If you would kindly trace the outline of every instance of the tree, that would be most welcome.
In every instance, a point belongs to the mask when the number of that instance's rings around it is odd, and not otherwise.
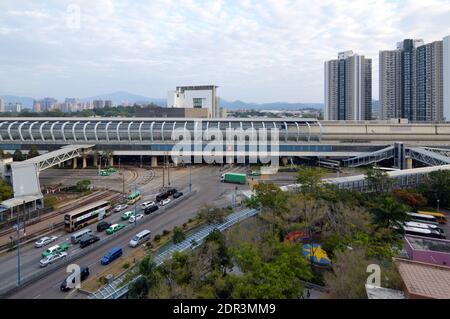
[[[2,201],[11,198],[13,195],[13,191],[11,185],[8,184],[5,180],[1,179],[0,180],[0,197]]]
[[[198,213],[198,217],[202,220],[206,222],[208,224],[216,224],[224,222],[225,218],[228,214],[227,209],[223,208],[220,208],[208,205],[203,205],[200,209]]]
[[[415,189],[395,189],[392,191],[392,195],[398,200],[409,206],[415,210],[419,209],[418,208],[426,206],[427,202],[427,199]]]
[[[40,155],[39,154],[37,147],[35,146],[37,145],[32,145],[30,151],[28,153],[28,158],[32,158]]]
[[[13,160],[16,161],[23,161],[24,159],[23,153],[18,149],[14,152],[13,156]]]
[[[303,290],[303,280],[309,280],[312,276],[307,261],[300,253],[301,249],[298,245],[284,245],[279,242],[276,246],[276,254],[268,261],[264,260],[258,252],[256,248],[250,245],[246,244],[242,246],[234,253],[236,264],[243,273],[243,276],[229,275],[227,277],[233,287],[232,298],[255,299],[265,299],[270,298],[279,299],[284,298],[295,299],[301,297]]]
[[[140,277],[134,282],[130,285],[128,295],[130,299],[146,299],[149,292],[149,286],[148,281],[146,277],[142,276],[143,277]]]
[[[176,244],[181,242],[186,239],[184,238],[186,237],[185,234],[181,228],[177,227],[175,227],[173,231],[173,240],[174,244]]]
[[[313,193],[319,189],[322,184],[322,179],[326,172],[321,168],[313,167],[307,167],[299,169],[297,177],[297,182],[302,185],[300,188],[302,192],[306,192]]]
[[[255,208],[260,207],[267,210],[271,210],[277,213],[280,213],[288,208],[286,206],[288,195],[287,193],[282,191],[278,186],[272,183],[264,184],[266,183],[261,183],[256,185],[254,189],[255,195],[247,202],[247,206]]]
[[[423,181],[418,187],[419,192],[425,196],[428,201],[428,204],[436,206],[437,204],[437,200],[439,200],[441,207],[450,207],[450,171],[444,170],[438,170],[430,173]]]
[[[409,220],[407,213],[409,207],[404,204],[399,202],[394,198],[389,196],[387,197],[383,197],[378,199],[375,206],[370,210],[374,215],[376,223],[380,226],[388,228],[393,224],[397,224]]]
[[[335,252],[335,259],[332,266],[333,273],[325,273],[324,277],[326,285],[330,290],[330,297],[338,299],[367,299],[367,294],[365,288],[368,276],[371,274],[367,272],[367,267],[371,264],[378,264],[381,268],[381,277],[382,279],[381,286],[388,288],[399,289],[401,285],[401,281],[395,267],[391,261],[385,260],[379,260],[367,257],[365,248],[356,247]]]
[[[79,192],[83,192],[88,190],[90,189],[91,181],[89,180],[82,180],[78,182],[77,182],[76,186],[76,190]]]
[[[385,192],[388,190],[390,190],[393,184],[393,181],[387,173],[383,171],[374,169],[368,169],[366,179],[370,187],[375,191],[381,193]]]

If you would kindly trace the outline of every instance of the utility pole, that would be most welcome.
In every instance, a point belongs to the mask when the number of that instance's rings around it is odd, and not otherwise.
[[[21,285],[21,281],[20,268],[21,270],[20,263],[20,225],[19,212],[17,212],[17,253],[18,270],[17,285],[19,286]]]
[[[167,157],[167,165],[168,181],[168,186],[170,186],[170,164],[168,156]],[[167,155],[167,152],[166,153]]]
[[[135,201],[134,206],[134,223],[136,228],[137,224],[137,217],[136,219],[137,214],[136,205],[137,205],[137,201]],[[136,183],[134,186],[134,193],[136,193],[137,189]]]
[[[164,184],[164,174],[166,167],[166,158],[164,154],[163,157],[163,189],[165,185]]]
[[[23,217],[24,222],[23,220],[24,226],[23,226],[24,228],[24,234],[26,234],[26,204],[24,200],[23,203],[23,213],[24,219]]]
[[[192,182],[191,175],[192,167],[192,163],[190,163],[189,168],[189,193],[191,193],[192,189]]]

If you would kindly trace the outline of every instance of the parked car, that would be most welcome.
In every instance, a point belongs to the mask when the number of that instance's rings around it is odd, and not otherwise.
[[[182,192],[178,192],[178,191],[172,195],[174,199],[181,197],[183,194]]]
[[[106,233],[108,234],[112,234],[118,231],[119,231],[125,227],[125,225],[121,224],[115,224],[111,225],[107,230],[106,228]]]
[[[130,217],[129,222],[129,223],[133,223],[138,221],[142,219],[145,216],[142,214],[138,214],[136,215],[134,217],[134,215]]]
[[[163,193],[161,193],[157,195],[155,200],[157,201],[155,202],[161,202],[161,201],[166,199],[170,196],[165,192]]]
[[[74,274],[70,274],[69,276],[64,279],[60,286],[60,290],[64,292],[68,291],[71,289],[69,283],[71,281],[73,286],[75,283],[75,278]],[[86,265],[85,267],[80,267],[80,282],[85,280],[89,275],[90,274],[89,269]]]
[[[168,199],[163,199],[165,200],[160,201],[159,205],[162,206],[164,206],[168,204],[171,200],[170,198],[166,198]]]
[[[123,213],[121,217],[122,220],[128,220],[131,216],[135,215],[135,212],[133,211],[128,211],[124,213]]]
[[[35,242],[35,246],[36,248],[40,248],[49,244],[57,240],[59,238],[56,236],[46,236],[39,239],[39,240]]]
[[[145,214],[147,215],[152,213],[158,210],[160,208],[156,205],[151,206],[147,207],[144,211],[144,215]]]
[[[143,210],[147,208],[148,207],[155,205],[155,202],[153,201],[147,201],[143,203],[142,202],[141,207]]]
[[[166,192],[166,194],[170,196],[171,195],[175,194],[177,191],[177,189],[173,188],[169,188]]]
[[[118,205],[114,208],[114,212],[119,212],[127,208],[129,206],[126,204],[120,204]]]
[[[60,243],[62,244],[55,245],[51,247],[50,247],[42,253],[42,257],[44,257],[44,258],[48,256],[56,253],[63,252],[69,249],[70,245],[71,244],[65,243]]]
[[[113,261],[121,256],[122,256],[122,249],[118,247],[114,247],[105,255],[101,258],[100,263],[103,265],[107,265]]]
[[[59,260],[63,259],[67,257],[67,253],[65,252],[56,252],[52,254],[47,256],[40,260],[40,262],[39,262],[41,267],[45,267],[50,264],[57,262]]]
[[[97,224],[97,231],[100,232],[104,231],[105,230],[111,226],[111,223],[104,221],[102,221]]]
[[[100,240],[101,239],[97,236],[90,234],[81,238],[79,244],[80,242],[80,248],[83,248],[88,246]]]

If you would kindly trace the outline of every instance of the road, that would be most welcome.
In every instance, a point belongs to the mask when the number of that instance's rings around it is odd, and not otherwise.
[[[164,229],[170,230],[175,226],[180,225],[196,215],[200,206],[207,203],[212,204],[230,204],[230,196],[234,191],[236,185],[220,183],[219,176],[223,173],[215,166],[200,166],[192,168],[192,185],[198,192],[190,198],[160,214],[147,215],[137,226],[129,225],[121,232],[127,232],[128,236],[121,236],[80,258],[76,262],[81,265],[86,265],[90,267],[92,276],[98,273],[104,267],[99,264],[99,259],[110,249],[117,246],[122,247],[125,255],[132,250],[127,245],[132,236],[143,229],[149,229],[154,234],[162,233]],[[63,293],[59,291],[59,285],[66,275],[64,268],[55,271],[40,281],[34,283],[13,294],[10,298],[64,298],[68,297],[77,298],[86,296],[76,293]],[[40,271],[38,263],[42,249],[35,249],[31,244],[24,247],[21,259],[23,266],[22,270],[23,274],[32,273],[36,271]],[[16,257],[12,252],[0,258],[1,267],[0,272],[1,284],[15,282],[17,270]],[[144,195],[144,200],[153,199],[161,185],[162,177],[157,171],[155,177],[147,183],[138,187]],[[189,169],[178,169],[171,172],[171,186],[178,188],[186,188],[189,180]],[[62,232],[57,232],[61,237],[56,243],[63,241],[69,241],[69,234]],[[120,220],[121,213],[115,213],[106,220],[114,222]],[[80,248],[77,246],[70,249],[69,254],[75,253]],[[238,185],[239,190],[249,189],[247,185]],[[89,226],[95,228],[95,224]],[[108,236],[103,233],[101,236]]]

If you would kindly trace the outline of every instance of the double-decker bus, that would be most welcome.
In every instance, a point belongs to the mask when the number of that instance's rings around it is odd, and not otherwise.
[[[111,214],[111,204],[107,201],[97,201],[74,210],[70,213],[66,213],[64,217],[64,227],[67,232],[72,232],[80,229],[90,224],[103,219]]]
[[[136,191],[128,195],[127,199],[127,203],[128,205],[132,205],[138,201],[142,198],[142,195],[140,191]]]

